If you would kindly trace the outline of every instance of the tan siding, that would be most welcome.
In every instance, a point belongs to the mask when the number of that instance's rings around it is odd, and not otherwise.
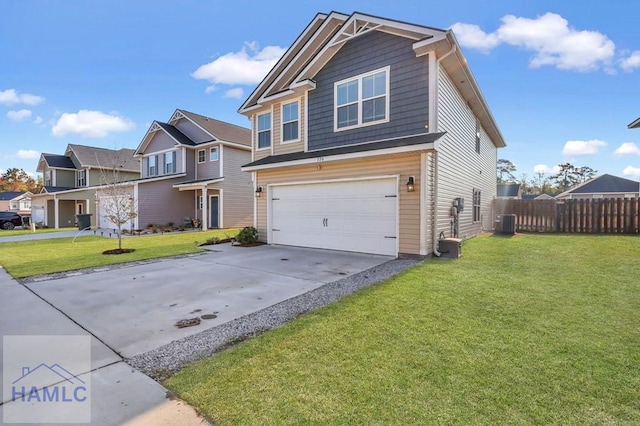
[[[305,101],[304,96],[296,99],[291,99],[290,101],[298,100],[300,105],[299,117],[300,123],[300,141],[294,142],[289,142],[281,143],[281,136],[282,123],[281,118],[281,107],[282,103],[277,104],[277,117],[274,113],[274,126],[278,128],[277,142],[274,147],[274,154],[277,155],[296,152],[300,152],[304,151],[304,137]]]
[[[391,155],[354,160],[326,163],[322,163],[319,171],[315,165],[289,167],[273,170],[261,171],[257,173],[257,185],[265,188],[270,184],[315,181],[383,176],[400,175],[398,192],[400,209],[399,226],[399,249],[402,254],[420,254],[420,184],[420,152],[411,154]],[[261,239],[267,240],[267,196],[265,194],[257,200],[257,225]],[[405,186],[409,176],[414,176],[416,180],[416,192],[408,193]]]
[[[219,185],[223,190],[222,206],[223,210],[223,222],[222,224],[225,228],[251,226],[253,223],[253,199],[254,197],[253,186],[251,179],[251,173],[241,171],[241,166],[250,162],[250,152],[224,146],[222,149],[224,174],[225,180]]]
[[[254,161],[271,155],[271,149],[258,150],[257,144],[258,142],[257,132],[258,120],[258,115],[264,114],[270,112],[272,112],[272,147],[275,139],[273,139],[275,122],[273,119],[273,113],[271,110],[271,107],[263,109],[257,112],[252,115],[252,147],[254,154]]]
[[[476,118],[444,70],[440,67],[438,83],[438,131],[447,131],[441,140],[438,161],[438,205],[437,226],[438,232],[444,231],[450,237],[450,213],[453,200],[458,197],[465,198],[465,208],[459,219],[459,236],[464,239],[476,235],[483,229],[491,229],[493,220],[491,209],[491,202],[496,192],[496,169],[497,149],[484,130],[481,130],[481,142],[480,155],[475,150]],[[474,188],[481,189],[481,222],[474,223],[472,205]]]

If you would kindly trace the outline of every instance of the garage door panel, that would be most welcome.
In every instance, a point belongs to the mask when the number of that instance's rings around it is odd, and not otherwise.
[[[271,189],[271,243],[281,244],[391,255],[397,255],[397,182],[395,178],[385,179],[279,186]]]

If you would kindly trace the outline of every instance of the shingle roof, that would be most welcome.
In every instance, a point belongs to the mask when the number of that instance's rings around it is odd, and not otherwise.
[[[77,169],[70,157],[62,155],[50,154],[42,154],[48,166],[52,168],[56,168]]]
[[[517,197],[520,188],[520,184],[514,183],[516,184],[498,184],[497,187],[497,197]]]
[[[239,126],[218,120],[183,110],[178,110],[183,114],[220,140],[237,143],[248,146],[251,146],[251,130],[247,128]]]
[[[52,193],[70,190],[74,189],[78,189],[77,188],[71,187],[64,187],[48,186],[44,186],[43,189],[46,193]]]
[[[607,174],[603,174],[571,190],[567,191],[567,193],[577,194],[592,193],[638,193],[640,186],[639,182]]]
[[[431,133],[411,136],[403,138],[386,140],[364,144],[343,146],[335,148],[325,149],[316,151],[300,152],[269,156],[245,165],[241,167],[250,167],[281,163],[284,162],[325,157],[362,152],[416,145],[434,142],[446,133],[442,132],[440,133]]]
[[[117,150],[73,144],[68,144],[67,151],[72,150],[82,167],[111,168],[116,165],[125,170],[139,171],[139,158],[133,158],[134,150],[126,148]]]
[[[0,195],[0,200],[5,201],[11,200],[25,193],[23,192],[17,192],[13,191],[15,192],[1,192]]]
[[[635,120],[631,123],[628,126],[629,129],[640,128],[640,116],[639,118]]]
[[[170,135],[181,144],[189,146],[195,146],[196,144],[195,142],[175,127],[173,125],[157,121],[155,122]]]

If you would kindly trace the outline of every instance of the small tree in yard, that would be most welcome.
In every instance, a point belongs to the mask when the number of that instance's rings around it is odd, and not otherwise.
[[[100,201],[101,208],[105,214],[106,218],[116,227],[118,238],[118,249],[117,253],[128,252],[133,250],[122,250],[122,236],[123,226],[138,216],[137,205],[136,201],[120,179],[119,167],[114,167],[110,172],[102,171],[103,189],[100,191],[104,194]]]

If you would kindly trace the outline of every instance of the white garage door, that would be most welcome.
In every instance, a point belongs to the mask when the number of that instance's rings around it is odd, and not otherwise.
[[[393,178],[360,181],[321,183],[298,185],[277,186],[271,187],[271,242],[275,244],[291,245],[397,256],[397,180]]]
[[[109,220],[108,215],[116,213],[116,208],[114,207],[117,203],[119,197],[108,197],[104,196],[99,198],[99,213],[97,225],[98,227],[106,229],[117,229],[118,225]],[[125,230],[130,230],[135,229],[135,223],[134,219],[131,219],[122,225],[121,229]]]

